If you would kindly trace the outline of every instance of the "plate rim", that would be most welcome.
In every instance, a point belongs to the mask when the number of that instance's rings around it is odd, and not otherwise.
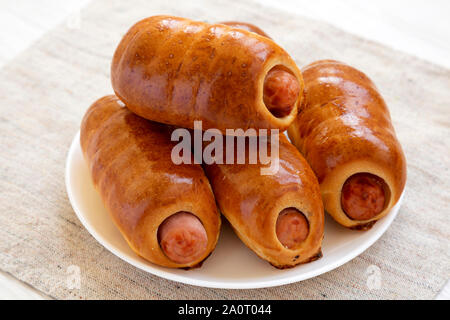
[[[404,189],[398,201],[389,214],[383,218],[385,224],[368,240],[357,246],[357,248],[348,252],[332,263],[325,265],[313,270],[297,275],[291,275],[285,278],[280,279],[262,280],[258,282],[253,282],[231,281],[225,282],[209,280],[193,279],[186,276],[171,273],[167,271],[157,269],[150,265],[145,264],[134,259],[130,259],[118,249],[111,245],[105,238],[101,236],[84,216],[75,199],[75,195],[70,183],[70,165],[77,146],[80,142],[80,130],[78,130],[70,145],[65,164],[65,186],[69,201],[77,217],[84,227],[99,244],[124,261],[139,269],[165,279],[190,285],[201,287],[224,289],[256,289],[274,287],[298,282],[313,278],[333,270],[349,262],[361,254],[373,245],[386,231],[391,225],[393,221],[398,214],[405,194]]]

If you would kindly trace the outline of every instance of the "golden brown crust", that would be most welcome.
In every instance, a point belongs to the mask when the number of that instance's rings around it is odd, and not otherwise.
[[[225,22],[217,22],[220,24],[224,24],[232,27],[241,29],[256,33],[262,36],[264,36],[270,39],[272,38],[266,34],[263,30],[256,26],[252,24],[243,22],[235,21],[227,21]]]
[[[136,23],[123,38],[115,52],[111,68],[112,85],[116,94],[127,106],[133,112],[145,118],[155,121],[187,128],[193,128],[195,120],[203,120],[203,129],[216,128],[225,133],[225,129],[274,128],[285,130],[294,119],[302,96],[300,95],[289,115],[279,118],[273,116],[263,103],[263,91],[265,75],[275,66],[283,66],[297,78],[302,92],[303,88],[302,76],[295,63],[289,55],[273,41],[255,33],[221,24],[209,24],[171,16],[154,16]]]
[[[114,96],[106,96],[96,101],[87,111],[82,122],[80,140],[83,152],[91,173],[93,181],[114,222],[132,249],[139,255],[156,264],[169,267],[182,268],[195,267],[209,255],[216,245],[220,229],[220,218],[210,185],[200,165],[175,165],[171,160],[171,150],[175,143],[170,141],[170,128],[164,125],[148,121],[133,114]],[[208,245],[204,255],[189,264],[177,264],[166,257],[158,244],[157,231],[160,224],[168,217],[180,211],[190,212],[199,218],[206,230],[208,238]]]
[[[321,60],[306,66],[303,70],[305,84],[304,97],[298,116],[289,129],[289,137],[305,157],[318,177],[324,202],[325,210],[331,214],[335,220],[346,227],[366,230],[370,228],[375,221],[386,215],[398,200],[404,188],[406,177],[406,161],[401,146],[396,137],[388,109],[382,97],[373,83],[365,74],[350,66],[333,60]],[[382,178],[389,188],[387,192],[387,205],[381,213],[369,220],[359,221],[350,219],[341,208],[341,189],[346,180],[351,176],[360,172],[367,172]]]
[[[260,169],[267,165],[257,164],[219,164],[205,165],[204,167],[213,189],[219,209],[228,220],[237,234],[243,242],[259,256],[277,267],[286,267],[308,262],[320,249],[323,237],[324,215],[319,186],[316,177],[307,163],[293,145],[281,133],[279,143],[279,171],[272,175],[261,175]],[[295,208],[303,213],[308,220],[309,226],[309,233],[306,239],[297,247],[293,249],[288,249],[281,244],[276,235],[276,223],[279,213],[286,208]],[[248,157],[248,147],[245,155]]]

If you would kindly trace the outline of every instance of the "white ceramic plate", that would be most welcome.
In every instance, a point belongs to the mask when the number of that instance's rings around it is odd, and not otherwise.
[[[296,282],[317,276],[336,268],[356,257],[372,245],[384,233],[398,213],[403,196],[388,216],[377,222],[371,230],[364,232],[352,231],[340,226],[330,217],[326,215],[325,224],[325,235],[322,247],[323,257],[316,261],[290,269],[278,270],[258,257],[239,240],[232,230],[226,219],[222,219],[223,224],[219,240],[216,248],[208,259],[204,262],[202,267],[188,271],[161,267],[153,264],[136,255],[129,247],[112,221],[92,183],[88,169],[83,157],[79,140],[79,133],[76,134],[70,148],[66,165],[66,186],[69,198],[75,212],[82,223],[98,242],[117,256],[138,268],[167,279],[193,285],[216,288],[239,289],[259,288],[275,286]]]

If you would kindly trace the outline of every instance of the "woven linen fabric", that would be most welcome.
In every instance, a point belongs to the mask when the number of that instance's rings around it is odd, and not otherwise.
[[[92,3],[81,11],[79,28],[70,28],[71,24],[64,23],[45,35],[0,71],[0,269],[39,290],[50,297],[62,299],[321,299],[329,298],[336,299],[429,299],[435,296],[450,276],[450,221],[449,217],[450,187],[449,161],[450,157],[450,71],[419,59],[341,31],[327,24],[263,6],[249,0],[185,1],[177,5],[167,0],[137,1],[102,1]],[[98,98],[113,92],[110,83],[110,62],[116,45],[131,25],[142,18],[160,14],[170,14],[209,22],[231,20],[246,21],[261,27],[294,57],[299,67],[319,59],[337,59],[363,70],[376,84],[388,104],[398,137],[404,149],[408,164],[408,177],[404,201],[398,216],[384,235],[372,247],[350,262],[332,271],[312,279],[284,286],[251,290],[227,290],[196,287],[166,280],[137,269],[118,258],[101,246],[85,229],[76,216],[67,197],[64,180],[65,162],[70,143],[78,129],[85,110]],[[81,281],[77,287],[67,285],[67,276],[72,265],[80,269]],[[367,284],[371,265],[379,268],[382,283],[374,288]]]

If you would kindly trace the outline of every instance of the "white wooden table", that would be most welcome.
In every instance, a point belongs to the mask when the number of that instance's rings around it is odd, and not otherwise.
[[[450,0],[380,0],[376,1],[346,0],[337,1],[329,0],[287,0],[283,1],[271,0],[259,0],[265,5],[289,10],[311,18],[325,21],[348,32],[379,42],[437,64],[450,68]],[[0,0],[0,68],[31,45],[45,33],[63,21],[76,27],[77,23],[81,23],[77,15],[82,7],[88,4],[92,0],[43,0],[39,1],[29,0]],[[0,299],[49,299],[46,295],[4,272],[0,270]],[[450,283],[448,281],[436,299],[450,299]]]

